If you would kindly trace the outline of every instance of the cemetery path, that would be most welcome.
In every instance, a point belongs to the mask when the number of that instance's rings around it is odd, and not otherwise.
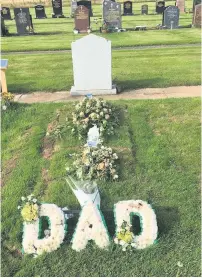
[[[116,47],[112,47],[112,50],[136,50],[153,49],[168,48],[172,48],[191,47],[198,47],[202,45],[199,43],[195,43],[193,44],[183,44],[159,45],[152,45],[136,46],[132,46]],[[20,54],[18,55],[24,54],[22,55],[40,54],[45,54],[64,53],[70,53],[71,51],[71,49],[66,49],[68,50],[44,50],[26,51],[9,51],[4,52],[2,51],[1,55],[13,55]]]
[[[130,99],[158,99],[177,98],[196,97],[200,97],[201,86],[178,86],[180,87],[157,88],[151,88],[139,89],[122,92],[116,95],[102,95],[101,97],[105,99],[111,100]],[[25,94],[16,94],[14,100],[15,102],[26,103],[33,103],[56,102],[63,102],[79,100],[83,98],[83,96],[72,97],[69,91],[63,91],[57,92],[52,93],[48,92],[37,92]]]

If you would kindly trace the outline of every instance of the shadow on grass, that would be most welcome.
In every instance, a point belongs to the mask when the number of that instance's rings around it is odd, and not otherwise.
[[[163,80],[161,76],[159,76],[159,78],[148,79],[144,79],[124,80],[122,81],[117,79],[116,82],[116,86],[117,84],[120,89],[120,93],[130,89],[130,90],[144,88],[152,88],[159,87],[158,83],[160,82],[163,83]],[[163,84],[162,85],[163,87]]]
[[[177,226],[179,223],[179,218],[178,209],[174,207],[154,207],[157,219],[158,231],[158,238],[168,234],[173,227],[173,226]],[[102,211],[110,237],[113,238],[115,234],[115,230],[116,228],[113,209],[108,211],[104,210]],[[72,218],[67,220],[68,226],[68,230],[65,241],[70,242],[73,236],[78,221],[79,215],[77,214]],[[133,231],[135,235],[139,235],[141,232],[140,221],[138,216],[136,216],[133,220],[132,222],[133,226]]]
[[[156,215],[157,219],[158,231],[158,237],[168,234],[169,231],[173,229],[173,226],[177,226],[179,223],[179,213],[178,208],[174,207],[156,207],[154,208]]]

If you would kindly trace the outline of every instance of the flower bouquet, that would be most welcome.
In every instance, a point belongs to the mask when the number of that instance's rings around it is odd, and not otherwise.
[[[122,251],[126,251],[127,247],[133,247],[134,237],[134,236],[131,230],[132,226],[133,225],[128,225],[126,221],[123,221],[123,222],[120,228],[119,228],[115,238],[114,237],[114,242],[117,244],[122,246]]]
[[[86,202],[91,201],[97,206],[97,204],[100,208],[100,196],[96,182],[88,181],[75,181],[69,174],[66,179],[67,182],[70,187],[75,195],[81,206],[83,206]]]
[[[34,198],[33,194],[32,194],[27,197],[21,197],[22,204],[19,206],[18,207],[19,210],[21,210],[21,214],[23,218],[24,221],[28,223],[31,223],[37,220],[39,216],[39,206],[38,202],[36,198]]]
[[[75,105],[75,110],[72,114],[71,122],[69,126],[72,130],[72,133],[78,135],[80,140],[83,139],[85,140],[89,129],[96,125],[99,129],[101,140],[108,135],[114,135],[115,129],[118,125],[119,120],[117,108],[113,106],[109,103],[103,100],[104,99],[88,98],[87,97]]]
[[[1,96],[2,109],[5,110],[9,107],[14,98],[14,95],[11,93],[7,92],[3,92],[2,91]]]
[[[68,167],[66,168],[68,175],[72,175],[78,179],[79,180],[107,180],[111,179],[112,180],[116,180],[118,179],[117,168],[117,163],[118,157],[116,153],[113,153],[112,149],[108,147],[106,147],[98,143],[97,147],[90,147],[86,145],[85,144],[84,149],[82,153],[73,155],[76,157],[76,160],[73,162],[72,167]]]

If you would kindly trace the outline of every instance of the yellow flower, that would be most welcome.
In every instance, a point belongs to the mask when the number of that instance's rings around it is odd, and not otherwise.
[[[3,100],[8,101],[12,101],[14,99],[14,95],[8,92],[2,92],[2,96]]]
[[[37,220],[38,216],[38,205],[36,204],[29,204],[29,203],[25,205],[22,210],[21,213],[22,216],[25,221],[29,222]]]

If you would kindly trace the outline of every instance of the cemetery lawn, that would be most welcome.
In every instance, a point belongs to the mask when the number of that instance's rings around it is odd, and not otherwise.
[[[93,32],[93,34],[104,37],[112,42],[112,48],[122,47],[126,47],[156,45],[170,45],[191,44],[200,43],[200,30],[196,28],[189,29],[167,30],[134,31],[130,31],[126,32],[118,33],[101,34],[98,32]],[[80,34],[75,36],[72,32],[61,34],[55,30],[55,34],[45,34],[41,35],[39,34],[31,36],[26,36],[6,37],[2,38],[2,50],[5,54],[5,52],[30,51],[37,51],[60,50],[71,50],[71,42],[83,37],[84,35]],[[52,25],[47,24],[48,28],[52,28]]]
[[[188,47],[184,48],[179,48],[150,49],[138,50],[116,50],[112,51],[112,70],[114,83],[121,87],[121,91],[139,88],[179,86],[194,85],[200,85],[200,47]],[[3,58],[8,58],[10,66],[7,71],[7,82],[9,85],[9,91],[13,93],[25,93],[37,91],[45,91],[52,92],[65,90],[69,90],[73,84],[72,62],[71,53],[55,53],[55,54],[9,55],[3,55]]]
[[[74,277],[87,276],[125,276],[150,277],[154,276],[173,277],[179,276],[188,277],[193,276],[197,277],[201,276],[200,269],[200,149],[200,98],[183,99],[117,101],[113,103],[122,107],[123,115],[121,125],[117,130],[117,134],[108,140],[107,145],[115,149],[120,158],[121,165],[120,178],[119,182],[98,182],[101,196],[101,210],[113,209],[113,204],[121,200],[140,199],[150,202],[155,210],[159,229],[159,236],[158,243],[144,250],[135,251],[131,253],[121,251],[119,247],[111,245],[109,251],[102,251],[92,244],[82,252],[77,253],[71,249],[69,242],[76,224],[76,219],[68,220],[68,233],[65,242],[60,249],[52,253],[43,255],[35,259],[28,256],[21,257],[20,253],[22,234],[22,219],[17,209],[18,203],[21,197],[33,193],[42,201],[56,204],[62,207],[67,206],[73,209],[79,209],[79,205],[64,179],[66,163],[71,163],[70,154],[78,150],[80,143],[69,133],[64,135],[63,140],[53,140],[54,150],[49,161],[42,156],[44,138],[46,133],[47,125],[55,119],[57,109],[63,110],[64,115],[72,113],[72,103],[65,103],[36,104],[28,105],[15,103],[12,109],[2,113],[2,161],[3,169],[2,208],[2,277],[45,277],[70,276]],[[114,235],[114,222],[112,213],[104,212],[110,235]],[[184,265],[178,270],[177,264],[179,261]]]

